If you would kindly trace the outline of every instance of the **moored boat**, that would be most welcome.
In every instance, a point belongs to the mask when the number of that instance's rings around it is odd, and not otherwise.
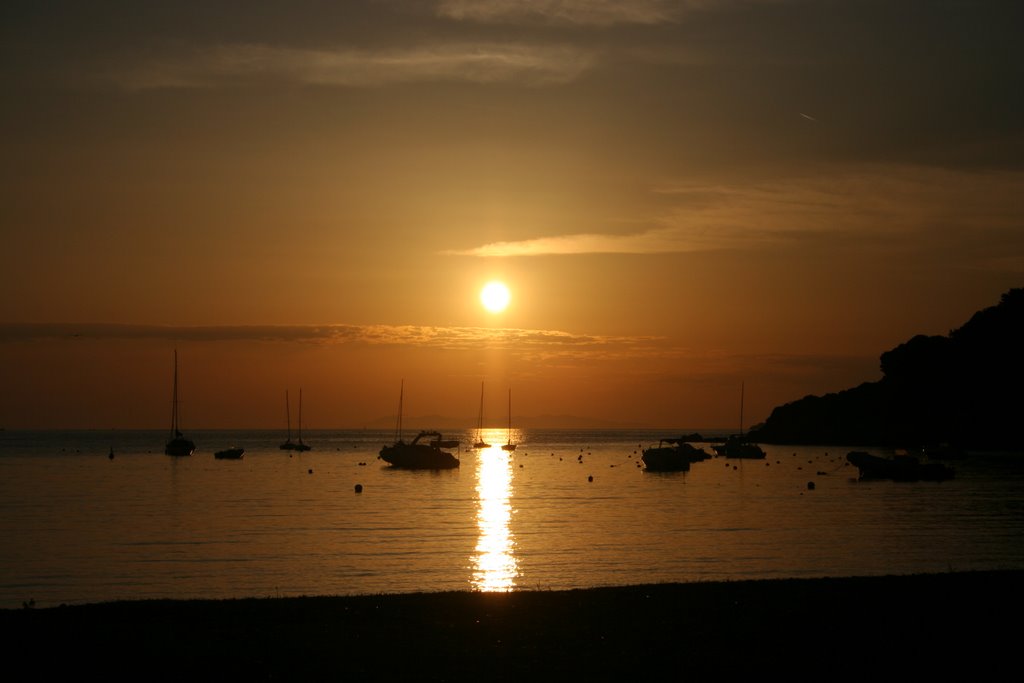
[[[396,468],[409,469],[453,469],[461,466],[458,458],[447,450],[458,447],[459,441],[444,440],[442,434],[436,431],[421,431],[409,444],[400,439],[390,446],[383,446],[378,457]],[[433,437],[426,441],[421,441],[426,437]]]
[[[244,452],[244,448],[238,447],[234,447],[216,451],[213,456],[217,459],[242,459]]]
[[[744,409],[744,403],[745,383],[741,383],[741,396],[739,418],[739,434],[731,436],[723,443],[712,447],[716,454],[728,458],[751,459],[762,459],[766,457],[766,453],[758,445],[747,440],[744,435],[743,419]]]
[[[172,414],[170,439],[165,446],[165,454],[171,456],[191,456],[195,449],[194,442],[184,437],[178,426],[178,411],[177,352],[175,348],[174,359],[174,374],[172,400]]]
[[[404,391],[404,380],[400,390],[399,408],[396,426],[395,442],[391,445],[382,447],[378,457],[395,468],[406,469],[427,469],[434,470],[459,468],[460,460],[446,449],[458,448],[459,444],[458,440],[445,440],[439,431],[421,431],[409,444],[402,439],[402,426]],[[426,441],[420,442],[426,437],[433,437]]]
[[[299,402],[299,417],[297,438],[298,442],[293,442],[291,438],[290,419],[290,406],[288,397],[288,393],[286,390],[286,404],[287,436],[286,441],[279,446],[280,449],[298,451],[302,452],[311,450],[311,447],[304,443],[302,439],[302,390],[300,387]]]
[[[511,439],[511,389],[509,389],[508,408],[508,438],[507,443],[501,446],[501,450],[508,452],[514,452],[518,444],[513,443]]]
[[[706,459],[709,455],[704,451],[678,439],[661,439],[657,447],[651,447],[643,450],[641,458],[647,471],[660,472],[668,472],[689,471],[691,463]]]
[[[741,437],[733,436],[726,440],[724,443],[713,446],[713,450],[719,455],[728,458],[757,459],[764,459],[766,455],[765,451],[757,444],[747,441]]]
[[[941,481],[953,478],[954,470],[946,465],[939,463],[923,463],[916,457],[908,455],[895,455],[891,457],[884,457],[871,454],[861,451],[852,451],[847,454],[847,461],[857,467],[859,471],[859,479],[863,480],[880,479],[886,479],[896,481]]]
[[[473,449],[485,449],[490,447],[490,444],[484,441],[482,434],[483,430],[483,412],[484,390],[483,381],[481,384],[481,391],[480,406],[478,415],[477,434],[477,440],[473,445]]]

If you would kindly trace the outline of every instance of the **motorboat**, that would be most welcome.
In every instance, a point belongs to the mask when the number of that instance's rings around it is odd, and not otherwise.
[[[440,432],[434,431],[421,431],[411,442],[407,443],[400,439],[390,446],[383,446],[378,457],[396,468],[407,469],[453,469],[460,467],[460,460],[448,450],[459,446],[459,441],[445,440]]]
[[[702,449],[697,448],[679,439],[661,439],[657,447],[653,446],[642,451],[641,459],[647,471],[662,472],[668,472],[689,471],[691,463],[709,458],[708,454]]]
[[[941,481],[953,478],[954,470],[950,467],[941,463],[923,463],[915,456],[898,454],[891,457],[886,457],[875,455],[862,451],[852,451],[847,454],[847,461],[857,467],[859,471],[859,480],[871,480],[886,479],[896,481]]]

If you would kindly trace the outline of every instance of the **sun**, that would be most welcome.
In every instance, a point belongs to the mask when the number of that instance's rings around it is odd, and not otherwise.
[[[497,281],[493,281],[486,284],[480,292],[480,300],[485,309],[492,313],[499,313],[505,310],[510,302],[511,296],[510,292],[507,286],[501,282]]]

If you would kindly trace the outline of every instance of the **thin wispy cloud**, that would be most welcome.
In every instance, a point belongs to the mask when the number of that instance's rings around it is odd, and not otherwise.
[[[724,234],[711,234],[700,229],[686,230],[678,228],[665,228],[624,235],[578,234],[538,238],[518,241],[497,242],[462,250],[449,250],[442,253],[446,255],[489,257],[512,257],[587,254],[647,254],[699,252],[750,244],[751,234],[745,233],[731,237]]]
[[[685,11],[709,5],[707,0],[502,0],[441,0],[437,7],[438,14],[452,19],[485,23],[505,23],[538,22],[601,26],[609,26],[617,24],[656,24],[676,21]]]
[[[479,83],[517,83],[527,85],[548,85],[572,81],[594,64],[597,56],[592,52],[571,47],[507,43],[471,43],[467,44],[447,44],[388,50],[326,49],[301,49],[253,44],[238,44],[191,50],[140,61],[129,66],[119,65],[105,70],[103,79],[129,89],[204,88],[272,82],[289,82],[320,86],[365,87],[418,82],[446,81]]]
[[[0,323],[0,343],[52,340],[152,340],[184,342],[269,342],[339,344],[388,345],[456,350],[503,349],[580,349],[617,346],[634,348],[657,341],[659,337],[586,335],[557,330],[475,327],[406,325],[292,325],[174,326],[89,323]]]
[[[974,241],[981,230],[992,234],[1020,229],[1024,222],[1024,210],[1018,189],[1024,184],[1024,174],[1013,172],[966,172],[914,167],[880,167],[846,170],[747,185],[710,185],[692,182],[667,183],[651,190],[665,199],[660,213],[647,218],[651,227],[629,234],[580,233],[495,242],[441,252],[445,255],[484,257],[515,257],[590,254],[653,254],[702,252],[735,249],[750,250],[795,243],[807,239],[855,240],[864,245],[883,244],[889,247],[920,238]]]

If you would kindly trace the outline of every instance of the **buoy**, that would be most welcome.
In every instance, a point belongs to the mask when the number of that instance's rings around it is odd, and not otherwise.
[[[592,482],[593,480],[593,476],[591,475],[592,476],[588,476],[588,482]]]
[[[810,490],[814,490],[815,488],[815,483],[812,481],[811,481],[807,483],[807,489]]]
[[[312,474],[314,470],[310,469],[308,471],[309,474]]]
[[[356,484],[354,488],[355,492],[357,493],[361,493],[364,487],[360,484]]]

